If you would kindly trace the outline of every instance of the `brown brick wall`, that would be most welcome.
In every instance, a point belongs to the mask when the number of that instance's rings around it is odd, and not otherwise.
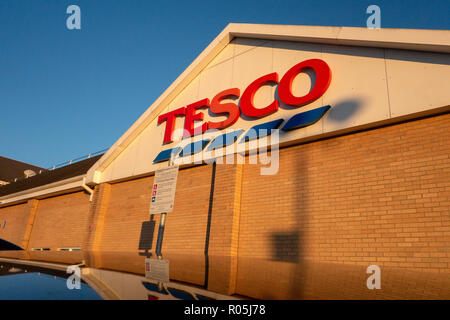
[[[10,206],[0,208],[0,238],[21,246],[24,238],[29,216],[30,207],[30,203],[21,204]],[[6,221],[6,225],[4,229],[3,227],[4,221]],[[0,250],[0,256],[2,253]]]
[[[154,215],[151,223],[149,212],[153,177],[148,177],[111,185],[100,243],[97,248],[101,253],[102,267],[142,273],[144,269],[145,248],[154,258],[160,215]],[[171,278],[201,285],[204,283],[204,250],[211,177],[211,166],[200,166],[179,171],[175,201],[174,211],[167,214],[162,251],[163,257],[169,259],[171,264]],[[150,234],[153,229],[153,238]]]
[[[40,200],[36,214],[28,248],[47,247],[56,250],[65,247],[82,247],[85,237],[86,227],[90,204],[89,199],[89,195],[83,192],[78,192]]]
[[[282,149],[278,175],[260,176],[260,165],[217,165],[216,170],[209,242],[209,266],[208,289],[219,292],[268,299],[372,299],[389,299],[450,298],[450,149],[450,114],[424,119]],[[143,274],[145,256],[154,257],[160,215],[148,216],[153,176],[114,184],[103,184],[96,187],[94,201],[90,202],[87,194],[80,192],[40,200],[34,203],[37,209],[34,221],[30,219],[33,206],[31,201],[26,204],[0,208],[0,223],[4,217],[8,221],[6,229],[0,229],[0,237],[16,243],[24,243],[26,227],[32,225],[29,247],[51,247],[51,252],[30,252],[28,258],[61,262],[80,262],[84,257],[91,266]],[[171,279],[199,285],[204,285],[206,262],[204,254],[213,168],[210,164],[180,170],[178,180],[174,211],[167,216],[162,253],[170,262]],[[372,263],[381,267],[382,290],[367,290],[365,269]],[[82,253],[67,253],[55,252],[56,247],[83,247]]]
[[[235,292],[237,265],[238,242],[239,232],[240,203],[243,165],[237,164],[233,165],[219,164],[216,167],[216,172],[214,182],[214,192],[211,218],[210,241],[208,253],[209,257],[209,275],[208,288],[213,291],[219,292],[225,294],[232,294]]]
[[[379,297],[434,297],[444,288],[448,288],[450,279],[450,158],[450,114],[435,117],[302,145],[280,150],[280,167],[278,175],[265,176],[259,175],[259,165],[245,165],[243,175],[239,239],[237,293],[260,298],[371,297],[376,293],[365,289],[365,268],[371,264],[379,265],[385,277],[390,278],[391,284],[384,283],[386,289],[376,292]],[[444,296],[450,298],[448,291]]]
[[[100,268],[102,264],[101,260],[102,256],[99,251],[105,222],[105,219],[111,192],[111,185],[107,183],[102,183],[94,188],[93,202],[92,200],[89,210],[88,220],[85,232],[85,239],[83,246],[85,260],[88,265],[93,267]]]

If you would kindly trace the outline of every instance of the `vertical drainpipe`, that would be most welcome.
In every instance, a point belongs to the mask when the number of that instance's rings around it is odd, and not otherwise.
[[[89,200],[92,201],[94,192],[94,190],[89,187],[86,183],[86,177],[83,177],[83,181],[82,186],[90,195],[90,196]]]
[[[204,283],[203,287],[206,289],[208,288],[209,268],[209,249],[210,233],[212,216],[213,204],[214,191],[216,171],[216,163],[215,161],[212,165],[212,172],[210,189],[210,193],[207,224],[205,243],[204,253],[205,259],[205,272]]]

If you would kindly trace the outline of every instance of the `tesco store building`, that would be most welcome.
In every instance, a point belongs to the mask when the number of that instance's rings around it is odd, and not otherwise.
[[[30,239],[24,253],[7,253],[19,258],[71,263],[84,259],[89,266],[143,274],[145,257],[154,256],[159,215],[149,215],[155,170],[178,164],[180,168],[173,211],[167,214],[162,253],[170,262],[170,279],[224,294],[263,299],[396,299],[449,298],[450,270],[450,31],[289,26],[272,25],[230,24],[96,163],[79,178],[94,191],[91,201],[84,188],[72,184],[31,195],[9,195],[2,198],[0,214],[19,206],[28,206],[23,215],[34,215],[34,226],[28,229]],[[381,271],[381,288],[369,290],[366,284],[367,268],[375,264]],[[32,236],[39,223],[46,223],[46,233],[64,232],[68,237],[58,238]],[[72,208],[65,215],[46,214],[44,201]],[[54,248],[71,245],[82,249],[77,252],[61,252]],[[47,252],[32,251],[33,247],[49,247]]]

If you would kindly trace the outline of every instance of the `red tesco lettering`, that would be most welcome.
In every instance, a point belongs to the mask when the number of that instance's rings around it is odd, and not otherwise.
[[[277,72],[265,75],[252,82],[244,91],[241,97],[239,88],[233,88],[222,91],[215,95],[211,101],[207,98],[200,100],[185,107],[179,108],[159,116],[158,120],[158,124],[166,123],[164,138],[163,142],[168,143],[172,142],[172,136],[175,126],[176,117],[185,116],[185,122],[184,126],[185,132],[184,137],[188,137],[200,132],[202,133],[210,129],[224,129],[234,124],[238,120],[241,113],[251,118],[261,118],[269,115],[277,111],[279,107],[279,101],[276,99],[268,105],[264,107],[256,107],[252,101],[257,91],[263,86],[271,84],[278,84],[278,91],[279,99],[285,104],[296,107],[300,107],[313,102],[319,98],[325,93],[329,86],[331,81],[331,70],[326,62],[320,59],[311,59],[299,63],[288,70],[280,80]],[[306,95],[299,97],[295,96],[292,91],[292,84],[296,76],[308,69],[313,69],[316,75],[316,81],[312,89]],[[194,122],[204,120],[204,113],[198,110],[208,108],[214,114],[227,116],[225,120],[218,122],[214,122],[210,121],[202,124],[201,127],[194,128]],[[222,103],[222,100],[232,97],[240,99],[240,108],[235,102]]]

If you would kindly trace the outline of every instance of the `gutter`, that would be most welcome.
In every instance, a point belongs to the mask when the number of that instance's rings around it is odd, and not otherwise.
[[[13,203],[20,201],[25,201],[29,199],[36,198],[41,198],[49,195],[53,195],[62,193],[65,191],[73,189],[78,189],[82,188],[89,192],[92,195],[93,190],[86,186],[90,191],[83,187],[85,175],[78,176],[55,182],[30,189],[7,195],[0,197],[0,205],[8,204]]]

